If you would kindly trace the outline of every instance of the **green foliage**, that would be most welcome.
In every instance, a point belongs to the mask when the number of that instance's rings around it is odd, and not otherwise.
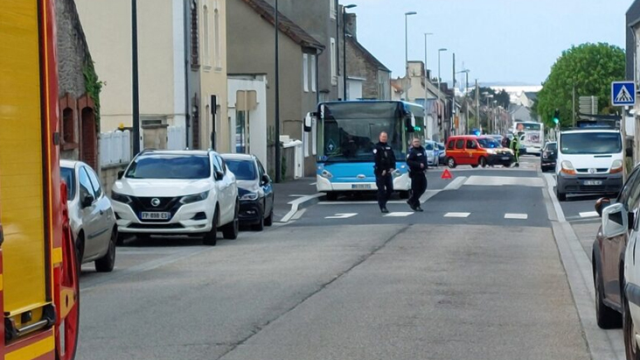
[[[96,123],[97,131],[100,132],[100,93],[105,83],[99,80],[98,76],[95,70],[93,62],[87,61],[83,69],[83,74],[85,82],[85,89],[93,101],[95,105],[96,114]]]
[[[555,109],[559,109],[561,126],[572,125],[572,112],[577,110],[579,96],[597,96],[600,113],[607,114],[615,111],[610,102],[610,87],[612,81],[623,80],[625,76],[625,51],[618,47],[604,43],[593,44],[587,43],[564,51],[562,55],[552,67],[550,75],[543,84],[543,89],[538,93],[538,98],[533,107],[534,113],[549,126],[554,126],[553,117]],[[576,109],[572,109],[573,99],[573,90],[574,84],[576,95]]]

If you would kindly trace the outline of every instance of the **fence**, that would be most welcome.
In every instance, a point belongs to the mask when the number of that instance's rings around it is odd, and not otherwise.
[[[185,132],[183,127],[175,126],[169,126],[167,129],[167,150],[184,150],[186,147],[186,139]]]
[[[99,144],[100,150],[100,166],[103,167],[127,163],[131,160],[132,154],[131,134],[129,130],[123,131],[114,131],[100,134]]]

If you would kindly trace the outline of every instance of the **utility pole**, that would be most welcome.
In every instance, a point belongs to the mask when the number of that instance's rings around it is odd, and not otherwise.
[[[455,96],[456,80],[456,76],[455,67],[456,69],[455,53],[453,53],[453,78],[452,91],[451,122],[449,128],[449,130],[453,128],[455,124],[454,119],[455,121],[456,100]]]
[[[424,118],[426,122],[427,116],[427,109],[428,89],[428,85],[430,80],[428,74],[428,36],[434,34],[430,33],[424,33],[425,41],[425,48],[424,71],[425,90],[424,97]],[[433,134],[431,133],[432,129],[430,130],[428,125],[427,128],[428,132],[427,136],[430,141]]]
[[[133,144],[133,155],[136,156],[140,151],[140,124],[139,101],[138,55],[137,12],[137,0],[132,0],[132,52],[132,109],[133,121],[132,128],[134,141]]]
[[[275,0],[275,151],[276,183],[280,183],[282,181],[281,166],[281,160],[280,131],[280,106],[279,99],[280,95],[279,82],[279,19],[278,0]]]
[[[479,97],[479,90],[478,81],[476,78],[475,83],[475,88],[476,90],[475,95],[476,115],[476,126],[480,131],[480,116]]]

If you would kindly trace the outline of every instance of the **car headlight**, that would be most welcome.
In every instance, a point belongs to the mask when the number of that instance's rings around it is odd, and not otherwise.
[[[320,175],[321,176],[324,178],[329,179],[331,179],[333,177],[331,173],[329,171],[325,170],[323,170]]]
[[[209,192],[210,191],[206,191],[201,193],[192,195],[183,196],[180,201],[180,203],[184,204],[188,204],[206,200],[208,198]]]
[[[130,204],[132,201],[130,197],[126,195],[120,194],[114,191],[112,191],[111,196],[112,201],[118,202],[126,204]]]
[[[486,149],[486,152],[491,155],[494,155],[496,153],[494,149]]]
[[[241,196],[240,195],[240,200],[257,200],[258,198],[259,197],[257,193],[253,192],[249,192],[245,194]]]
[[[623,172],[623,164],[622,160],[615,160],[612,164],[610,172],[611,174]]]
[[[566,160],[561,162],[561,172],[562,172],[569,175],[576,175],[576,171],[571,162]]]

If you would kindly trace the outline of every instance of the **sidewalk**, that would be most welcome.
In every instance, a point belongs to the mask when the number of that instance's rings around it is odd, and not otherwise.
[[[274,221],[280,221],[284,217],[292,210],[293,202],[298,203],[298,209],[302,209],[318,202],[320,197],[313,198],[311,197],[317,194],[315,183],[316,179],[315,177],[310,177],[308,178],[302,178],[281,183],[274,183],[273,185],[275,194],[274,209]]]

